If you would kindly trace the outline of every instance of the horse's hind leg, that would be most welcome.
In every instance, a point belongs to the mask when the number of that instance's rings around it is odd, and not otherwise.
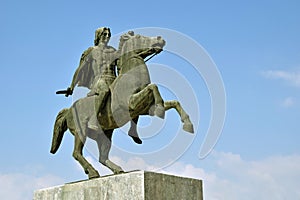
[[[168,110],[174,107],[180,116],[183,123],[183,129],[188,132],[193,133],[194,133],[193,125],[191,121],[190,120],[189,116],[184,110],[179,102],[180,101],[174,100],[170,101],[166,101],[164,104],[165,109]]]
[[[86,138],[81,137],[81,138],[77,135],[79,134],[74,134],[75,139],[75,143],[74,147],[73,156],[80,164],[84,169],[85,173],[88,174],[89,179],[100,177],[99,173],[95,170],[92,166],[83,156],[82,152],[83,148]]]
[[[96,141],[98,145],[99,151],[99,162],[103,164],[105,166],[112,170],[114,174],[118,174],[124,172],[122,168],[111,161],[109,159],[109,154],[111,147],[111,139],[113,131],[114,130],[106,130],[108,131],[104,131],[104,133],[100,133]]]

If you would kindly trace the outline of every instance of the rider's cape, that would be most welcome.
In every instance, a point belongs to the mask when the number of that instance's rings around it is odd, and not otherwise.
[[[75,75],[75,83],[79,86],[87,87],[87,88],[91,89],[92,84],[94,80],[94,72],[90,62],[88,58],[90,52],[92,51],[93,47],[89,47],[88,49],[84,51],[81,57],[79,66],[76,71],[74,77]]]
[[[83,53],[81,57],[79,66],[76,71],[75,74],[76,79],[75,82],[79,86],[86,87],[90,89],[91,89],[96,75],[97,75],[95,71],[94,72],[93,59],[91,53],[91,52],[93,49],[93,47],[91,47],[86,50]],[[109,46],[108,47],[107,52],[112,52],[116,51],[113,47]],[[96,67],[100,67],[102,66],[98,66]]]

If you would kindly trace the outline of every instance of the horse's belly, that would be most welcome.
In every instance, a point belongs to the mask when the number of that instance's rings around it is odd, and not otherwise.
[[[130,116],[126,115],[126,112],[125,112],[121,110],[117,110],[117,111],[113,113],[111,109],[111,96],[109,96],[106,102],[104,109],[103,108],[100,112],[100,114],[98,117],[99,122],[102,129],[105,130],[115,129],[121,127],[131,120]]]

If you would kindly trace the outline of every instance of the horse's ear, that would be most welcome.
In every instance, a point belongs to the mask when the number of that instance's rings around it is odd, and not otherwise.
[[[123,43],[128,40],[132,37],[129,33],[127,33],[123,35],[120,37],[120,42]]]
[[[123,34],[120,38],[119,45],[119,50],[121,50],[125,42],[130,39],[131,35],[130,37],[129,33],[125,33],[127,34]]]
[[[130,36],[134,36],[134,31],[128,31],[128,33]]]
[[[120,38],[124,41],[128,40],[129,38],[130,40],[130,36],[126,34],[124,35]]]

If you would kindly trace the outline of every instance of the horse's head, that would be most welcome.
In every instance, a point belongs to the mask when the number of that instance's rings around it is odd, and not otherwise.
[[[163,49],[166,43],[161,36],[154,37],[150,37],[141,35],[135,35],[133,31],[129,31],[128,33],[122,35],[120,39],[119,50],[121,54],[121,56],[126,54],[130,54],[130,55],[134,54],[142,57],[143,59],[150,55],[154,53],[160,53]]]

